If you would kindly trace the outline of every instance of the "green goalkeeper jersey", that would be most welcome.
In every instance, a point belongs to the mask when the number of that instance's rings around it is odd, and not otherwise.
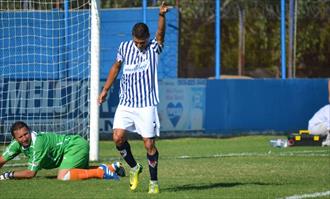
[[[18,155],[18,154],[23,153],[29,158],[28,163],[28,169],[33,171],[37,171],[41,169],[51,169],[59,167],[62,161],[65,151],[69,144],[69,142],[75,135],[67,135],[45,132],[41,133],[31,132],[31,136],[32,138],[30,146],[26,148],[22,146],[15,140],[13,140],[2,155],[5,160],[8,161],[12,159]]]

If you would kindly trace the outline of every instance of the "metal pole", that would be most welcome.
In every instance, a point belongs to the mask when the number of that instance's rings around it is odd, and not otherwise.
[[[282,75],[282,79],[286,79],[286,49],[285,40],[286,36],[285,35],[286,31],[285,26],[285,0],[281,0],[281,65],[282,69],[281,71]]]
[[[240,6],[238,7],[239,19],[239,35],[238,56],[238,75],[240,76],[244,75],[245,56],[245,9]]]
[[[60,74],[62,79],[63,78],[68,77],[68,72],[65,72],[68,67],[68,52],[69,40],[68,42],[69,36],[69,4],[69,0],[64,0],[64,35],[65,33],[64,42],[64,48],[63,59],[64,63],[62,64],[63,68],[63,72]]]
[[[220,61],[221,57],[221,27],[220,22],[221,10],[220,8],[221,0],[216,0],[216,8],[215,12],[216,24],[215,22],[216,35],[215,42],[216,40],[215,49],[216,47],[215,56],[215,62],[216,60],[215,67],[215,79],[220,79],[220,73],[221,65]]]
[[[296,78],[296,45],[297,47],[296,43],[297,27],[297,12],[298,0],[295,0],[295,5],[294,20],[294,39],[293,43],[294,41],[293,47],[294,45],[293,50],[293,61],[292,59],[293,65],[293,78]]]
[[[292,78],[293,74],[293,43],[294,25],[294,0],[290,0],[289,7],[289,41],[288,58],[288,78]]]
[[[147,20],[146,19],[147,12],[146,14],[147,10],[147,0],[143,0],[143,4],[142,8],[143,14],[143,23],[147,24],[146,23]]]

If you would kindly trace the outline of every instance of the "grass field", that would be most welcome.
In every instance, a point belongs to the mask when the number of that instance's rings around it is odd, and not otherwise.
[[[159,139],[157,145],[160,153],[159,166],[159,178],[161,193],[157,195],[147,195],[149,175],[147,167],[146,156],[142,141],[138,140],[130,141],[133,152],[136,158],[144,167],[139,186],[136,192],[129,191],[129,177],[124,177],[120,181],[92,180],[65,182],[55,180],[57,170],[43,170],[38,173],[37,177],[32,180],[14,180],[0,181],[0,198],[32,198],[36,199],[65,198],[146,198],[178,199],[191,198],[201,199],[214,198],[249,198],[253,199],[264,198],[284,198],[295,195],[299,198],[305,198],[306,194],[312,194],[307,196],[315,196],[319,193],[329,193],[315,198],[330,198],[330,151],[330,147],[302,147],[274,148],[269,145],[269,140],[275,138],[281,138],[281,136],[245,136],[224,139],[214,138],[191,138],[169,139]],[[110,162],[114,160],[121,160],[112,142],[100,142],[100,158],[102,162]],[[20,167],[11,167],[5,166],[0,171],[23,169]],[[8,163],[26,162],[22,159]],[[90,163],[94,166],[99,163]],[[128,170],[126,163],[124,167]]]

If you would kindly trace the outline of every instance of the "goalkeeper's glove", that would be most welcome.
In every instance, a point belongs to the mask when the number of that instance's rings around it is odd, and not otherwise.
[[[8,172],[4,172],[4,173],[0,175],[0,180],[4,180],[13,179],[14,177],[14,171],[10,171]]]

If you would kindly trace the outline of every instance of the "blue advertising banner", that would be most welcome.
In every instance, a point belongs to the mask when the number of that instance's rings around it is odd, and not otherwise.
[[[204,129],[205,101],[205,94],[206,80],[190,79],[169,79],[165,80],[160,80],[159,84],[160,102],[158,109],[159,115],[160,117],[161,131],[196,131]]]
[[[81,118],[85,117],[88,113],[88,81],[80,80],[65,81],[61,80],[9,80],[5,79],[0,86],[1,111],[1,118],[14,119],[17,117],[21,119],[26,119],[39,117],[42,119],[53,118],[59,117],[64,114]]]
[[[36,80],[14,79],[2,79],[0,86],[0,123],[3,128],[3,133],[9,133],[9,128],[15,121],[22,120],[26,122],[36,130],[43,130],[70,133],[81,133],[81,127],[87,127],[88,125],[89,110],[88,99],[89,93],[88,84],[88,80]]]

